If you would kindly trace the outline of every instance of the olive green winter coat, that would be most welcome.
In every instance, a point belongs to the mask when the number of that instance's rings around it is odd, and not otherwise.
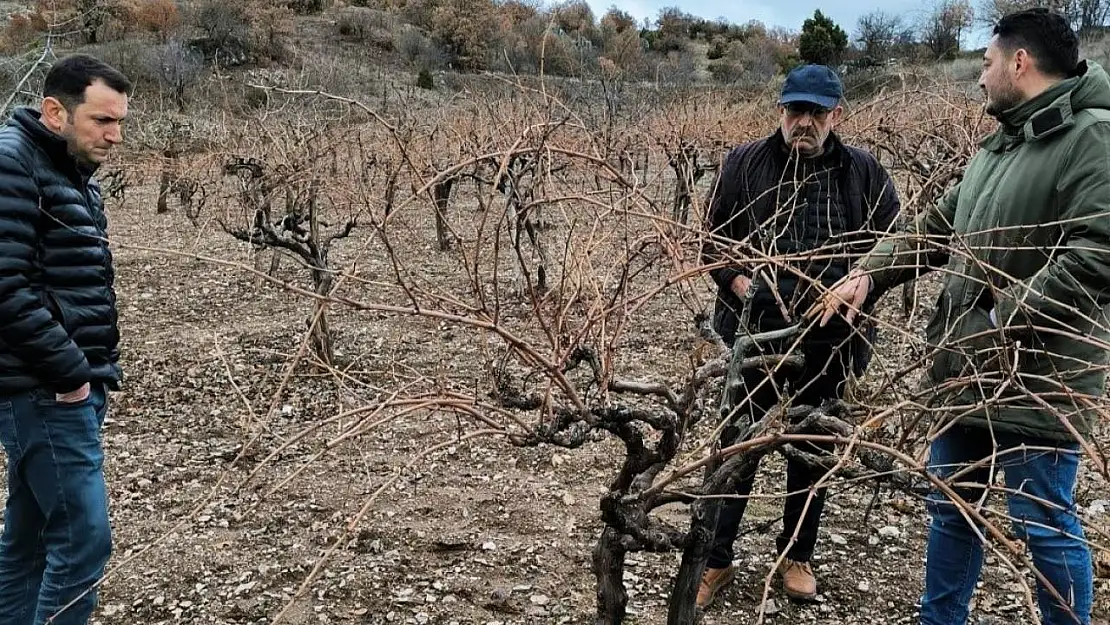
[[[876,295],[918,274],[924,266],[945,266],[945,283],[927,330],[927,341],[934,354],[928,373],[934,401],[948,418],[960,418],[962,423],[1063,441],[1088,434],[1106,385],[1106,366],[1110,358],[1107,307],[1110,302],[1110,79],[1099,64],[1082,62],[1077,76],[1056,84],[1046,92],[1000,115],[1000,129],[983,140],[960,182],[899,237],[889,237],[859,264],[873,275]]]

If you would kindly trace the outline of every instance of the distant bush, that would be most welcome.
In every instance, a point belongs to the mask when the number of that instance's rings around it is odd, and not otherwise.
[[[0,34],[0,53],[13,55],[22,51],[33,42],[38,40],[41,35],[46,29],[46,25],[39,14],[31,14],[13,13],[8,16],[7,23]]]
[[[380,10],[360,7],[351,7],[344,10],[336,20],[336,27],[340,35],[348,40],[366,44],[389,52],[395,48],[395,37],[394,32],[397,28],[396,20],[386,12]]]
[[[287,37],[294,31],[294,13],[287,7],[276,5],[269,5],[252,9],[250,24],[250,49],[256,58],[281,62],[289,61],[290,53],[286,41]]]
[[[308,14],[318,13],[322,11],[324,7],[324,0],[283,0],[283,4],[288,8],[294,12],[301,15]]]
[[[500,25],[496,8],[492,0],[439,0],[431,13],[430,32],[435,40],[449,56],[451,64],[456,68],[464,71],[485,69],[489,64],[491,53],[500,34]],[[413,24],[423,25],[414,21]]]
[[[436,43],[418,29],[410,25],[406,25],[395,31],[393,46],[404,62],[413,68],[432,70],[443,68],[445,62],[445,55]]]
[[[897,76],[881,66],[850,71],[843,75],[845,97],[854,100],[865,99],[873,96],[886,86],[895,84],[899,81]]]
[[[87,51],[120,71],[144,90],[158,89],[158,78],[151,70],[151,64],[148,59],[159,57],[159,45],[132,39],[114,41],[90,47]]]
[[[708,70],[715,81],[724,84],[731,84],[740,82],[744,75],[744,65],[740,62],[734,59],[717,57],[708,64]]]
[[[693,84],[697,79],[698,62],[695,53],[687,49],[687,50],[669,52],[665,59],[657,65],[657,75],[660,82],[681,87],[687,87]]]
[[[420,70],[417,79],[417,87],[424,89],[434,89],[434,81],[431,72],[426,68]]]
[[[169,37],[182,23],[182,17],[174,0],[148,0],[137,5],[129,11],[129,17],[138,29],[155,35],[159,41],[166,42]]]
[[[179,111],[184,112],[187,101],[187,93],[203,75],[204,71],[203,59],[200,54],[180,41],[173,40],[159,47],[155,54],[146,57],[149,72],[156,80],[162,92],[172,98]]]
[[[432,30],[434,17],[435,13],[440,9],[441,0],[404,0],[400,9],[400,16],[403,21],[425,30]],[[375,3],[371,2],[365,6],[373,7]]]
[[[613,63],[614,67],[626,75],[636,77],[650,75],[650,67],[646,57],[646,47],[637,30],[631,27],[620,30],[605,27],[603,31],[603,40],[601,56]],[[607,21],[603,20],[603,27]]]
[[[251,25],[244,7],[238,3],[225,0],[204,0],[195,7],[189,21],[205,36],[193,42],[193,47],[210,61],[217,61],[225,65],[236,65],[248,62],[250,55],[250,31]]]
[[[245,41],[249,35],[250,23],[244,7],[238,3],[221,0],[203,0],[196,7],[192,16],[192,24],[203,32],[205,36],[220,44],[236,41]]]
[[[742,41],[736,40],[731,42],[721,57],[710,62],[707,68],[715,81],[724,84],[731,84],[746,88],[762,85],[784,69],[784,56],[778,43],[765,37],[752,36]]]
[[[708,48],[706,56],[710,60],[715,60],[723,58],[727,54],[730,41],[722,37],[715,37]]]

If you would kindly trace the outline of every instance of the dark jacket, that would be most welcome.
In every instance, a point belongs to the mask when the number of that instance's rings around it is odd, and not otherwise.
[[[757,282],[752,301],[752,321],[758,330],[773,329],[786,323],[773,290],[786,303],[794,302],[792,314],[800,314],[817,293],[810,283],[810,278],[828,287],[845,275],[857,259],[870,250],[897,218],[901,206],[892,180],[873,155],[863,150],[844,145],[834,133],[830,133],[823,157],[835,171],[837,199],[834,203],[841,215],[831,217],[824,233],[830,236],[824,241],[794,241],[796,249],[821,248],[813,260],[794,262],[795,269],[807,277],[802,279],[790,272],[780,272],[773,289]],[[739,275],[751,275],[752,267],[761,262],[757,255],[746,259],[743,249],[768,250],[772,232],[781,244],[782,228],[768,228],[769,218],[779,212],[779,189],[783,180],[791,178],[793,164],[780,131],[776,130],[770,137],[738,146],[727,155],[709,197],[707,227],[710,233],[703,248],[703,262],[717,263],[729,258],[750,261],[743,264],[733,263],[711,270],[711,275],[718,286],[713,328],[729,343],[736,333],[741,302],[731,290],[731,282]],[[822,334],[831,339],[842,340],[853,332],[838,318],[824,330],[811,332],[809,340],[820,340]],[[869,336],[859,336],[854,349],[859,374],[869,358]]]
[[[0,394],[10,394],[40,387],[59,393],[74,390],[87,382],[104,382],[115,389],[121,376],[118,361],[118,331],[112,255],[107,242],[107,225],[99,188],[90,171],[80,167],[68,153],[66,142],[42,125],[37,111],[20,107],[0,132]]]

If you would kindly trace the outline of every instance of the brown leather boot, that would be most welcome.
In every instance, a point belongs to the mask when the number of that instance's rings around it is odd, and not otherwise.
[[[785,557],[779,567],[778,572],[782,576],[783,588],[789,598],[799,601],[811,601],[815,599],[817,594],[817,585],[812,568],[808,562],[798,562]]]
[[[735,567],[730,564],[725,568],[719,569],[707,568],[704,573],[698,589],[696,604],[697,608],[704,610],[712,603],[717,593],[723,588],[733,581],[736,573]]]

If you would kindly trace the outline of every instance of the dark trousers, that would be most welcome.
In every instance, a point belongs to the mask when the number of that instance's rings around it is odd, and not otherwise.
[[[825,400],[842,398],[851,366],[850,351],[844,343],[804,342],[799,346],[806,359],[806,366],[801,372],[769,374],[765,371],[751,370],[743,372],[748,398],[736,398],[741,410],[747,410],[752,420],[758,420],[779,403],[780,396],[789,393],[789,405],[819,405]],[[818,488],[811,498],[810,489],[826,471],[812,468],[799,462],[786,459],[786,489],[789,494],[785,499],[783,511],[783,529],[776,541],[778,551],[793,560],[807,562],[811,559],[818,536],[819,523],[827,489]],[[709,568],[725,568],[734,560],[733,546],[744,514],[756,475],[754,468],[738,485],[736,492],[739,497],[725,500],[720,511],[712,550],[708,563]],[[803,443],[798,448],[807,452],[831,451],[833,445],[824,443]],[[731,445],[740,430],[730,426],[722,435],[722,446]],[[799,525],[797,537],[791,545],[791,539]],[[789,390],[783,387],[789,382]]]

